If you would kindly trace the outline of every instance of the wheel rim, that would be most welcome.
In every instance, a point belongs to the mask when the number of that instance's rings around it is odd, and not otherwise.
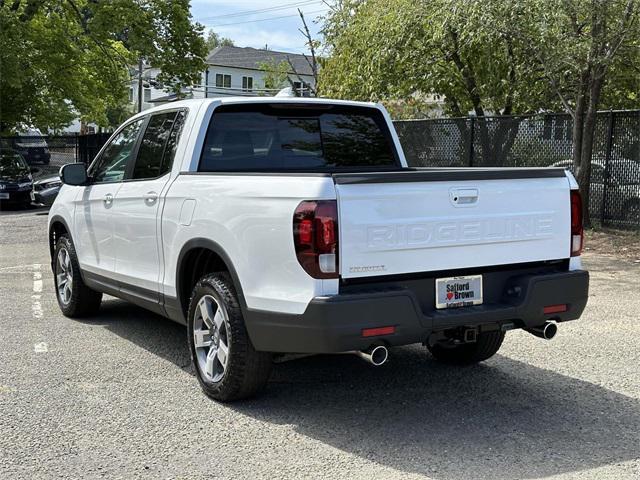
[[[58,297],[62,303],[66,305],[70,302],[73,290],[73,270],[72,270],[70,254],[66,248],[61,248],[58,253],[56,265],[56,280]]]
[[[212,382],[219,382],[224,376],[228,364],[229,344],[226,319],[227,315],[225,310],[217,300],[212,295],[205,295],[199,301],[194,313],[193,336],[198,367],[203,377]]]

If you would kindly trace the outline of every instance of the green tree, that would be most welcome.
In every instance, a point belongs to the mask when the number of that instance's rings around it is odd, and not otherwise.
[[[523,49],[510,24],[502,20],[500,14],[507,9],[503,2],[455,0],[343,0],[334,6],[325,20],[323,32],[328,55],[319,76],[320,88],[324,95],[365,100],[385,101],[437,95],[443,98],[446,113],[453,116],[465,116],[471,111],[478,117],[534,111],[539,107],[544,88],[535,82],[539,76],[530,60],[522,54]],[[479,121],[478,126],[478,146],[482,158],[500,163],[510,150],[518,130],[518,124],[515,120],[509,128],[494,130],[486,121]]]
[[[258,63],[258,68],[264,72],[263,83],[264,81],[264,89],[269,90],[277,90],[289,85],[290,83],[288,75],[290,67],[289,63],[285,61],[278,62],[274,60],[269,61]]]
[[[325,19],[323,34],[328,55],[320,73],[319,84],[324,95],[375,101],[407,98],[411,95],[437,94],[443,96],[447,114],[461,117],[472,111],[478,118],[478,143],[482,157],[499,164],[512,147],[518,128],[516,119],[505,129],[492,129],[483,116],[566,110],[574,117],[574,157],[585,206],[589,204],[588,193],[595,114],[599,107],[638,106],[639,58],[638,5],[633,0],[337,0]]]
[[[562,108],[571,115],[573,122],[573,159],[577,178],[583,198],[583,214],[587,225],[591,224],[588,209],[592,154],[597,110],[603,108],[639,107],[640,80],[638,74],[640,70],[640,6],[636,0],[566,0],[562,2],[551,0],[530,0],[526,2],[512,2],[512,20],[523,43],[529,45],[528,52],[542,72],[546,84]]]
[[[221,46],[234,46],[234,43],[232,39],[226,37],[222,37],[214,31],[209,30],[205,39],[205,42],[208,53],[209,52],[214,49]]]
[[[140,57],[161,70],[158,81],[174,92],[199,81],[200,73],[204,68],[205,45],[201,26],[192,22],[187,0],[149,0],[142,2],[134,0],[94,1],[90,0],[0,1],[0,131],[12,131],[24,124],[47,128],[61,128],[76,117],[105,126],[110,124],[109,118],[126,103],[129,81],[129,66],[136,65]]]

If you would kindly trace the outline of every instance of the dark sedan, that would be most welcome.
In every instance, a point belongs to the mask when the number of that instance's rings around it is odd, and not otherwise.
[[[14,151],[5,149],[0,149],[0,208],[10,205],[19,206],[29,206],[34,199],[32,171],[27,164],[23,157],[18,153]]]
[[[62,184],[60,177],[58,175],[41,179],[34,182],[34,187],[35,203],[47,206],[51,206],[58,194]]]

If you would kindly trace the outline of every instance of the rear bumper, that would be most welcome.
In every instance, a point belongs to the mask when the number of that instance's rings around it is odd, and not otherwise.
[[[518,329],[539,326],[549,319],[561,322],[579,318],[587,304],[589,277],[588,272],[580,270],[536,275],[519,275],[511,277],[505,282],[499,301],[476,306],[445,310],[425,309],[412,289],[401,286],[363,291],[313,299],[303,314],[296,315],[250,310],[245,311],[247,330],[256,349],[262,351],[298,353],[330,353],[365,349],[374,344],[386,343],[389,347],[424,342],[431,333],[458,327],[478,327],[489,330],[512,324]],[[376,337],[362,338],[362,329],[388,326],[395,326],[395,334]],[[566,312],[544,315],[543,309],[546,305],[567,304]]]

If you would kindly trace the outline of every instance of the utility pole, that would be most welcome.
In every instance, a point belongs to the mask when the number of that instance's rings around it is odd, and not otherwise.
[[[139,114],[142,110],[142,105],[143,85],[143,77],[142,79],[143,71],[143,61],[142,57],[139,58],[138,71],[138,112]]]

